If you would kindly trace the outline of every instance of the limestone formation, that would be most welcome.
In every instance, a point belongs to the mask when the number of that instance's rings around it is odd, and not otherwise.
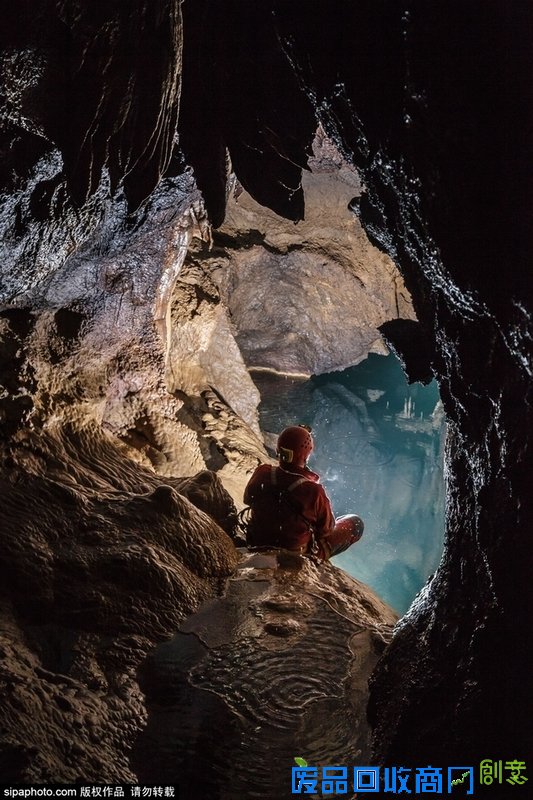
[[[195,265],[210,273],[227,307],[237,343],[248,367],[273,369],[279,372],[308,375],[343,369],[359,362],[371,352],[387,353],[378,328],[386,320],[414,317],[411,301],[397,268],[390,259],[370,244],[357,218],[350,209],[362,192],[357,171],[343,159],[334,145],[320,129],[314,139],[310,168],[301,175],[306,217],[295,224],[260,205],[233,179],[224,224],[213,234],[214,245],[208,253],[204,250],[190,257]]]
[[[391,338],[422,377],[437,377],[447,420],[447,537],[441,566],[400,626],[373,675],[369,711],[377,763],[429,764],[474,763],[488,757],[527,759],[533,750],[530,720],[531,696],[531,390],[530,223],[531,3],[409,0],[312,3],[134,0],[127,4],[22,0],[4,5],[0,33],[1,422],[2,550],[3,714],[0,767],[7,780],[134,778],[128,752],[143,722],[142,700],[134,672],[146,653],[203,600],[218,594],[236,559],[232,543],[219,527],[182,497],[179,480],[212,467],[236,496],[246,473],[265,453],[257,433],[250,385],[231,339],[241,329],[250,361],[262,350],[252,333],[263,312],[252,308],[246,275],[256,278],[263,308],[280,306],[266,292],[263,271],[272,270],[274,289],[307,267],[286,225],[279,239],[263,225],[264,215],[242,193],[211,252],[209,223],[220,228],[225,217],[230,169],[253,201],[294,222],[305,220],[306,171],[318,121],[345,161],[356,166],[365,190],[351,206],[370,241],[397,264],[416,313],[421,354],[394,329]],[[263,363],[308,371],[345,364],[333,335],[301,342],[301,307],[291,310],[291,336],[271,335]],[[330,273],[339,287],[347,287],[346,249],[318,257],[324,238],[313,240],[313,280]],[[372,253],[381,277],[354,271],[368,287],[383,284],[392,318],[406,313],[385,258]],[[239,251],[230,229],[235,210],[250,215],[245,250]],[[316,224],[328,173],[316,171],[309,209]],[[305,303],[341,301],[318,281],[306,286]],[[235,260],[237,282],[215,280],[214,257]],[[354,186],[344,181],[337,218],[359,232],[346,206]],[[361,337],[350,338],[350,359],[377,338],[371,325]],[[206,244],[191,253],[181,287],[177,281],[195,234]],[[216,367],[222,349],[231,357],[231,370]],[[283,348],[283,359],[265,361],[273,347]],[[185,327],[183,340],[172,328],[172,318]],[[207,254],[210,274],[197,272]],[[222,310],[226,296],[235,321]],[[352,329],[343,304],[343,328]],[[291,337],[296,360],[285,347]]]
[[[236,563],[236,553],[228,533],[233,531],[235,507],[214,473],[204,472],[191,479],[163,479],[134,463],[99,428],[56,425],[44,432],[19,434],[4,458],[0,490],[2,507],[2,624],[0,629],[2,700],[2,729],[0,735],[0,773],[4,782],[129,782],[135,781],[127,754],[145,721],[145,704],[136,680],[136,668],[156,642],[171,635],[183,618],[207,598],[217,594]]]
[[[366,763],[369,756],[370,732],[366,718],[367,680],[389,639],[396,616],[372,591],[337,568],[285,551],[243,554],[221,597],[211,601],[185,620],[174,637],[151,653],[140,669],[141,687],[147,696],[148,722],[135,745],[133,762],[142,781],[176,783],[187,800],[200,800],[213,795],[229,800],[252,796],[272,800],[287,800],[292,797],[291,778],[295,755],[314,765]]]
[[[130,456],[161,474],[187,477],[205,468],[220,469],[237,497],[242,490],[243,475],[264,455],[256,420],[257,393],[238,355],[230,332],[224,342],[219,334],[210,338],[208,320],[191,332],[186,324],[187,300],[181,312],[179,295],[173,299],[173,290],[192,238],[209,236],[203,205],[189,172],[178,179],[164,181],[140,215],[128,218],[123,200],[108,203],[106,225],[48,278],[36,281],[30,292],[19,291],[19,308],[7,309],[3,315],[4,371],[9,384],[0,400],[0,412],[11,425],[46,425],[49,419],[63,419],[80,426],[92,421],[130,447]],[[211,340],[201,363],[216,364],[193,381],[184,377],[194,372],[192,353],[202,353],[203,342]],[[227,390],[229,369],[244,402],[241,407]],[[225,359],[216,366],[221,350]],[[25,232],[26,239],[31,240],[35,233]]]

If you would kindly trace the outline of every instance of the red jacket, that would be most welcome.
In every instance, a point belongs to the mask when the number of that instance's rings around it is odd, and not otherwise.
[[[268,465],[260,465],[253,474],[245,490],[244,501],[252,510],[247,536],[248,544],[252,546],[266,546],[281,547],[302,553],[308,552],[313,531],[317,544],[332,531],[335,524],[330,502],[319,480],[319,476],[307,468],[295,467],[275,467]]]

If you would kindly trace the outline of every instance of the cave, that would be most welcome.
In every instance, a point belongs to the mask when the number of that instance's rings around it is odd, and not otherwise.
[[[340,757],[360,746],[364,764],[385,767],[522,762],[519,785],[533,755],[531,601],[531,283],[529,263],[532,137],[531,4],[499,0],[177,0],[108,3],[28,1],[4,9],[0,32],[0,360],[2,539],[0,777],[3,783],[178,783],[160,711],[166,700],[158,684],[188,703],[204,681],[206,718],[190,721],[189,731],[207,749],[189,768],[182,798],[281,798],[274,767],[302,753],[273,750],[274,766],[257,762],[257,788],[232,788],[219,782],[228,754],[241,752],[235,728],[225,727],[233,699],[219,696],[198,669],[185,696],[167,666],[171,649],[187,640],[182,652],[183,669],[222,645],[225,612],[239,625],[239,597],[278,641],[298,635],[285,620],[283,607],[310,589],[321,596],[308,623],[317,632],[331,630],[333,612],[346,643],[355,618],[366,621],[360,655],[369,675],[335,674],[344,691],[333,706],[319,691],[300,740],[311,748],[327,714],[345,739],[317,743],[317,755]],[[256,412],[260,398],[249,369],[257,366],[305,376],[352,366],[385,343],[397,355],[410,382],[437,381],[447,424],[444,552],[438,568],[398,622],[379,598],[354,590],[341,571],[326,564],[321,577],[310,562],[297,568],[292,560],[244,562],[234,542],[236,504],[253,467],[268,457]],[[291,274],[309,271],[303,320],[276,293]],[[271,570],[279,598],[259,596],[248,571]],[[359,261],[339,236],[355,224],[365,256]],[[333,286],[339,292],[327,335],[313,308],[327,308]],[[349,261],[358,302],[342,306]],[[257,653],[242,649],[239,663],[252,670]],[[476,784],[476,796],[496,796],[497,788]],[[355,718],[349,701],[360,698],[363,714]],[[302,637],[301,663],[314,663]],[[527,784],[502,789],[526,797]]]

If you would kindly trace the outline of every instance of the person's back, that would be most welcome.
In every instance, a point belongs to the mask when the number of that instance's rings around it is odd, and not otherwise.
[[[364,527],[361,519],[355,515],[347,515],[336,521],[333,515],[329,499],[319,481],[319,476],[307,467],[307,459],[313,449],[313,441],[309,427],[300,425],[287,428],[279,435],[278,443],[279,466],[261,465],[254,472],[245,490],[244,500],[252,511],[247,527],[247,544],[251,547],[278,547],[301,553],[314,553],[324,560],[341,552],[360,539]]]
[[[303,553],[310,551],[312,537],[321,538],[333,529],[335,522],[329,501],[322,486],[318,482],[318,475],[305,468],[293,466],[292,470],[279,466],[260,465],[255,471],[246,489],[244,500],[252,508],[247,537],[249,545],[256,547],[276,546]]]

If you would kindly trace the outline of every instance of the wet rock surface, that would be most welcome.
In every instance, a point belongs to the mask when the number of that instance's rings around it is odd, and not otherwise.
[[[141,780],[177,783],[185,797],[196,800],[210,796],[232,800],[244,797],[272,800],[291,797],[291,771],[296,754],[304,757],[311,765],[341,764],[369,759],[370,735],[366,713],[368,677],[389,639],[397,616],[369,588],[334,567],[282,551],[243,554],[221,597],[208,603],[184,621],[173,638],[150,654],[140,669],[140,683],[148,702],[148,723],[136,743],[133,760]]]

